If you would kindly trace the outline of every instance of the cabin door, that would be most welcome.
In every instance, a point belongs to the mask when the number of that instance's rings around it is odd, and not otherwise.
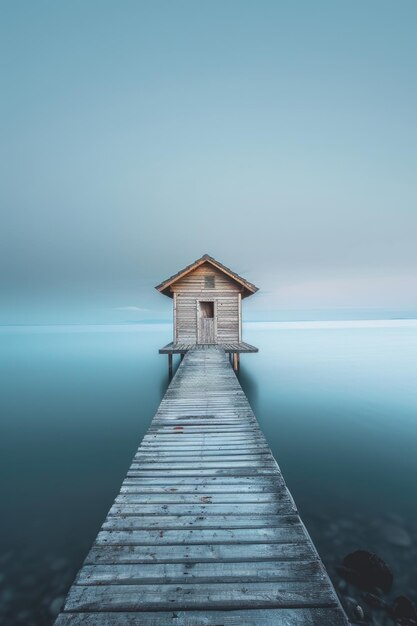
[[[215,344],[215,307],[213,301],[206,301],[208,302],[198,301],[198,342],[200,344]]]

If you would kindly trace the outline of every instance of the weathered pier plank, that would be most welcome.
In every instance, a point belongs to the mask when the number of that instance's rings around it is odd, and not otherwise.
[[[159,350],[159,354],[184,354],[193,349],[204,349],[206,345],[202,345],[193,343],[185,343],[171,342]],[[220,344],[226,353],[254,353],[258,352],[258,349],[250,344],[240,341],[234,342],[221,342]]]
[[[315,608],[284,609],[280,609],[215,611],[209,610],[199,611],[139,612],[135,613],[127,612],[104,612],[74,613],[60,614],[55,626],[255,626],[306,626],[322,626],[327,623],[333,626],[345,626],[346,622],[339,609]]]
[[[344,626],[348,623],[322,563],[301,521],[292,498],[222,347],[208,346],[187,352],[137,452],[119,493],[68,595],[65,606],[55,626]]]

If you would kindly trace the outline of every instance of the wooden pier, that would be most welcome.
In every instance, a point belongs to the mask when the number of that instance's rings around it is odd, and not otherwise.
[[[173,355],[178,353],[181,357],[181,361],[188,351],[193,350],[207,349],[210,344],[193,344],[177,343],[171,342],[159,350],[159,354],[168,354],[168,369],[169,379],[171,380],[173,373]],[[259,349],[245,342],[230,342],[228,343],[224,343],[216,344],[228,354],[234,371],[239,371],[240,367],[240,353],[257,353]]]
[[[211,344],[196,344],[172,342],[158,350],[160,354],[185,354],[191,350],[206,349]],[[258,349],[250,344],[243,342],[229,342],[227,343],[223,342],[218,344],[227,354],[242,353],[257,353]]]
[[[56,626],[342,626],[348,623],[322,563],[302,523],[284,480],[223,349],[215,346],[189,350],[182,361],[138,450],[119,493],[69,593],[63,612],[57,617]]]

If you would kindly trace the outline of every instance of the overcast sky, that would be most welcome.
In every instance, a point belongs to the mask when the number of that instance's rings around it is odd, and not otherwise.
[[[171,302],[156,292],[152,286],[203,254],[209,253],[259,286],[260,292],[247,301],[246,312],[249,319],[293,319],[345,315],[361,316],[364,311],[417,315],[417,4],[415,0],[285,1],[112,0],[18,1],[1,2],[0,34],[1,74],[1,239],[2,322],[79,321],[101,322],[168,318]]]

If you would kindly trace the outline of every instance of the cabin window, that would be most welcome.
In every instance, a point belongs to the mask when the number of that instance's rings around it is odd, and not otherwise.
[[[201,302],[200,300],[199,304],[200,308],[200,314],[201,318],[208,319],[213,319],[214,317],[214,303],[213,301],[207,302]]]
[[[205,278],[205,288],[212,289],[216,288],[215,287],[215,276],[213,275],[206,275]]]

